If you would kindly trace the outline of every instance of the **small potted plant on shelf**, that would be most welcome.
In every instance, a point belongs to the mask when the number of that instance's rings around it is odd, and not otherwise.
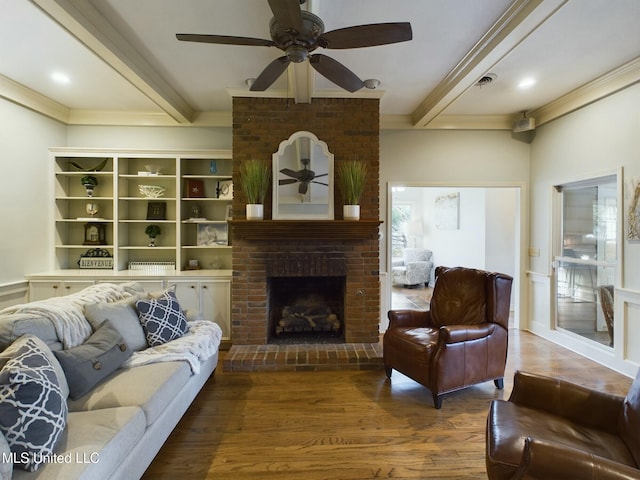
[[[343,212],[343,218],[346,220],[359,220],[360,216],[360,207],[359,203],[365,187],[367,174],[367,166],[364,162],[353,160],[347,160],[338,164],[337,169],[337,184],[343,196],[344,201]]]
[[[96,177],[92,175],[85,175],[81,178],[81,182],[84,187],[85,187],[87,194],[88,197],[93,197],[95,187],[98,185],[98,181]]]
[[[264,214],[263,207],[263,203],[270,184],[271,169],[267,163],[256,159],[252,159],[242,163],[239,170],[240,177],[240,183],[247,199],[246,212],[246,216],[247,220],[262,220]]]
[[[161,234],[161,230],[159,226],[154,224],[152,224],[147,226],[145,230],[145,234],[149,237],[150,240],[149,247],[154,247],[156,246],[155,241],[156,237]]]

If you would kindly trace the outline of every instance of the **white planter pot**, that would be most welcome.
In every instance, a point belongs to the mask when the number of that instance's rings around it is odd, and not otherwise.
[[[360,219],[360,205],[344,205],[343,208],[343,216],[344,220],[356,220],[356,221]]]
[[[263,220],[263,204],[246,204],[246,216],[247,220]]]

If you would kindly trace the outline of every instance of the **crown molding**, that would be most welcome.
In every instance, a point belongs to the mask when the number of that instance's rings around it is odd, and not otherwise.
[[[232,127],[232,115],[231,111],[194,112],[190,123],[180,123],[164,111],[113,111],[79,110],[72,109],[24,86],[7,77],[0,75],[0,97],[68,125],[152,126]],[[551,102],[528,113],[535,118],[538,126],[551,121],[623,89],[640,82],[640,57],[627,63]],[[414,124],[412,115],[393,114],[395,115],[380,115],[380,130],[456,129],[465,130],[511,130],[511,123],[518,115],[439,115],[427,124],[418,126]],[[290,98],[285,90],[273,90],[269,92],[251,92],[247,89],[226,89],[230,96]],[[318,98],[354,98],[354,95],[345,94],[341,97],[333,91],[320,91],[313,95]],[[355,98],[380,98],[385,91],[372,90],[361,94]]]
[[[633,60],[578,88],[539,108],[529,112],[529,116],[534,117],[538,126],[556,119],[623,89],[640,82],[640,56]]]

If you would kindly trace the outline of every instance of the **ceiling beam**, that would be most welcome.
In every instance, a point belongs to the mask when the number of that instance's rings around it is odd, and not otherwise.
[[[569,0],[515,0],[496,23],[487,32],[484,36],[429,94],[412,113],[412,121],[413,127],[425,128],[449,106],[469,89],[486,73],[564,5]]]
[[[71,110],[66,106],[55,101],[7,77],[0,74],[0,97],[63,123],[68,123]]]
[[[177,122],[182,124],[191,122],[194,116],[194,111],[172,86],[167,83],[148,61],[127,42],[121,34],[86,0],[30,0],[127,80]]]
[[[311,97],[314,89],[313,84],[313,79],[312,68],[309,61],[307,61],[300,63],[292,63],[289,65],[287,74],[291,91],[291,95],[294,99],[296,104],[303,103],[311,103]]]

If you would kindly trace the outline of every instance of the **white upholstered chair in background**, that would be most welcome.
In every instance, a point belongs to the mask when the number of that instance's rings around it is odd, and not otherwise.
[[[403,252],[403,258],[399,260],[394,261],[392,265],[392,278],[394,284],[413,288],[423,285],[428,286],[433,268],[434,264],[432,260],[432,251],[422,248],[405,248]]]

